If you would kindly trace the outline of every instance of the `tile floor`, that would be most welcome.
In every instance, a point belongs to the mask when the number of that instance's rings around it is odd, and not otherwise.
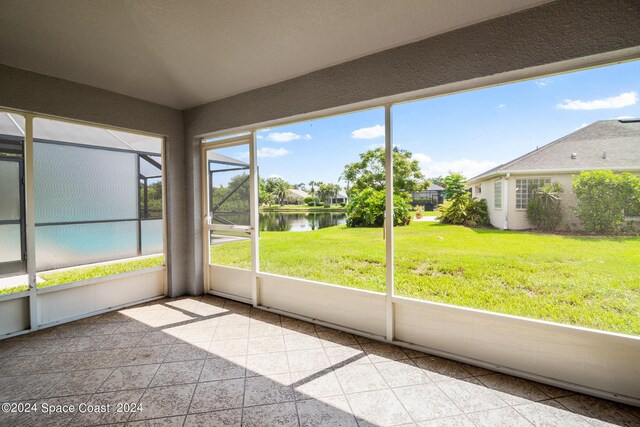
[[[26,413],[0,412],[0,425],[88,425],[111,424],[181,426],[314,426],[381,426],[388,425],[453,426],[640,426],[640,409],[594,398],[367,339],[258,310],[239,303],[210,296],[194,298],[165,299],[17,337],[0,342],[0,401],[27,404],[39,410]],[[74,405],[75,410],[64,412],[65,405]]]

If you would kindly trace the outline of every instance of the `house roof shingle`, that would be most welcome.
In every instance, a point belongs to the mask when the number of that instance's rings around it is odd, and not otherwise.
[[[498,173],[510,173],[535,170],[537,171],[613,169],[620,170],[640,170],[640,118],[631,120],[604,120],[595,122],[513,160],[489,170],[468,180],[472,182],[487,178]]]

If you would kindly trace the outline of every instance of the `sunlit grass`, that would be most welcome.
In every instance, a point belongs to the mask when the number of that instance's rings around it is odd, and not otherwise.
[[[49,273],[42,273],[37,276],[45,281],[38,284],[38,288],[43,288],[63,284],[75,282],[129,272],[162,265],[163,263],[163,256],[157,256],[127,261],[93,266],[83,267]]]
[[[395,228],[395,288],[398,295],[533,318],[629,334],[640,334],[640,237],[607,238],[562,236],[484,229],[476,229],[426,222],[415,222],[409,226]],[[338,226],[304,233],[278,232],[262,232],[260,243],[260,271],[381,292],[385,292],[385,247],[381,229],[354,229]],[[212,263],[250,268],[249,241],[213,246],[211,253]]]
[[[70,283],[117,274],[163,265],[163,256],[155,256],[146,258],[100,265],[75,268],[66,270],[47,273],[38,273],[37,276],[44,281],[37,285],[38,288],[44,288],[52,286]],[[28,290],[27,284],[5,289],[0,289],[0,295],[3,295]]]

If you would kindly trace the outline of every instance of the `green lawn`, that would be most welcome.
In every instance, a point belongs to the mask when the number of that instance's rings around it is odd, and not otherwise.
[[[640,237],[605,238],[560,236],[484,229],[476,229],[425,222],[419,222],[395,229],[396,294],[421,299],[628,334],[640,335]],[[381,229],[354,229],[338,226],[310,232],[261,232],[260,259],[262,271],[381,292],[385,290],[385,248]],[[216,263],[249,268],[249,242],[241,242],[213,247],[211,257]]]
[[[61,271],[49,273],[38,273],[37,276],[45,281],[38,284],[37,288],[42,288],[106,276],[163,265],[163,256],[156,256],[147,258],[95,266],[82,267]],[[29,286],[25,285],[12,288],[0,290],[0,295],[12,293],[27,290]]]

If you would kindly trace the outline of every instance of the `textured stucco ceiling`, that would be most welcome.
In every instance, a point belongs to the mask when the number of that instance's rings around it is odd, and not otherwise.
[[[270,84],[382,50],[544,3],[549,0],[188,0],[50,0],[44,1],[0,0],[0,63],[90,85],[180,109],[194,106]]]

